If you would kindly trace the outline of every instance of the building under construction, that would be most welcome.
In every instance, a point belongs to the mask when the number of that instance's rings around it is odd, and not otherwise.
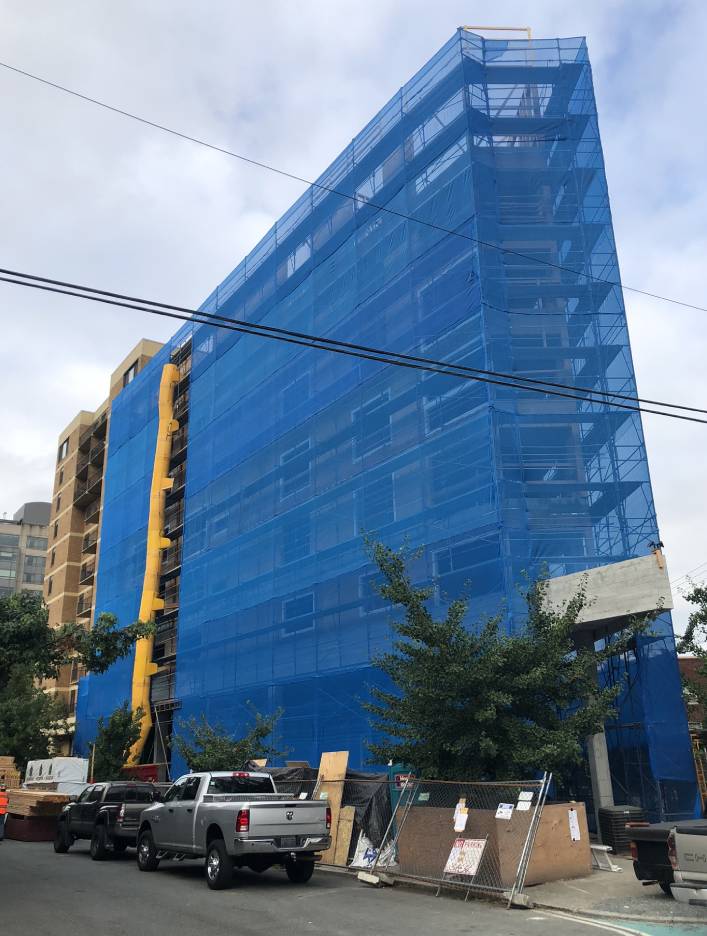
[[[76,747],[84,752],[98,720],[126,699],[146,698],[150,715],[139,754],[143,761],[166,761],[165,739],[184,720],[200,715],[237,732],[250,722],[250,705],[264,713],[283,707],[279,742],[295,758],[317,763],[321,751],[349,750],[353,767],[366,763],[371,730],[361,704],[381,678],[370,661],[391,646],[391,611],[373,589],[377,576],[363,549],[364,530],[397,547],[406,539],[425,548],[413,571],[417,581],[436,581],[436,612],[465,590],[471,597],[468,625],[503,608],[509,633],[524,627],[524,605],[515,588],[525,573],[561,575],[645,555],[658,533],[640,415],[613,403],[535,391],[506,380],[476,381],[270,340],[203,323],[189,323],[151,359],[112,403],[94,607],[128,623],[149,605],[158,624],[149,659],[123,661],[105,675],[81,680]],[[371,121],[202,305],[204,312],[583,389],[636,395],[587,47],[583,38],[506,41],[459,30]],[[616,801],[642,803],[652,815],[692,815],[696,788],[670,618],[666,613],[608,675],[625,680],[620,717],[607,728]],[[150,588],[145,572],[159,555]],[[154,471],[162,458],[167,482]]]

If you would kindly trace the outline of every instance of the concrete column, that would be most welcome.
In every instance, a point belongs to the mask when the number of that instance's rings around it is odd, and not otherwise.
[[[598,834],[600,830],[598,809],[601,807],[614,805],[613,789],[610,772],[608,749],[604,731],[588,736],[586,740],[587,746],[589,768]]]

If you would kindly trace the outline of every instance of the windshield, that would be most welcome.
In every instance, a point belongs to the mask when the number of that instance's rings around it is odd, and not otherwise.
[[[274,792],[272,780],[268,777],[219,776],[215,776],[210,779],[207,794],[261,794]]]

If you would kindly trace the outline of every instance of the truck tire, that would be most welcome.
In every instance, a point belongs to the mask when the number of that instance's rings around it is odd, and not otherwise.
[[[89,848],[91,859],[95,861],[105,861],[109,856],[107,829],[103,823],[94,827]]]
[[[209,844],[205,862],[205,869],[207,885],[210,889],[219,890],[228,888],[232,884],[233,870],[233,862],[227,851],[224,839],[215,839]]]
[[[53,846],[56,853],[62,854],[67,852],[73,843],[73,840],[69,832],[65,822],[59,822],[56,829]]]
[[[159,860],[151,831],[149,829],[142,832],[139,836],[137,846],[137,862],[139,870],[147,872],[156,871],[159,866]]]
[[[124,840],[114,838],[112,844],[113,850],[115,854],[123,854],[128,847],[128,842]]]
[[[292,883],[303,884],[308,882],[311,878],[313,874],[315,864],[313,860],[292,860],[290,859],[285,862],[285,869],[287,876]]]

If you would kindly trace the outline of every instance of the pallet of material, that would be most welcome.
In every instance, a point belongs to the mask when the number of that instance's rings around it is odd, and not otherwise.
[[[7,767],[15,769],[15,762],[13,756],[0,756],[0,768]]]
[[[7,787],[19,787],[21,778],[20,772],[13,768],[0,766],[0,785],[3,785]]]
[[[43,791],[16,789],[10,789],[8,793],[8,813],[19,816],[30,817],[46,817],[59,815],[64,805],[70,801],[69,796],[51,791]]]

